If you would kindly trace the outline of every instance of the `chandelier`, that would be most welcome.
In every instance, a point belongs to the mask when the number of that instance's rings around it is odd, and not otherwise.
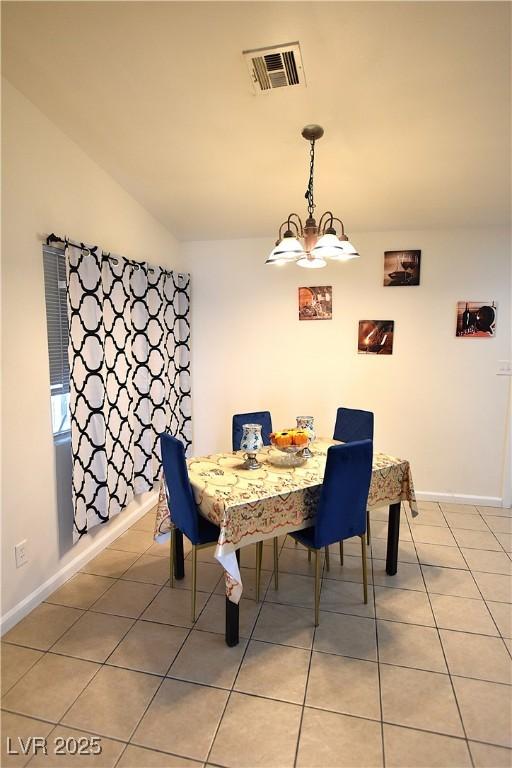
[[[308,216],[304,225],[298,214],[292,212],[280,227],[277,243],[265,263],[278,265],[294,262],[300,267],[311,268],[321,268],[327,265],[327,260],[342,262],[359,257],[358,253],[345,234],[343,222],[329,211],[323,212],[317,225],[314,215],[315,208],[313,190],[315,150],[315,142],[323,136],[324,130],[320,125],[307,125],[302,131],[302,136],[310,142],[310,171],[308,185],[305,195],[308,205]]]

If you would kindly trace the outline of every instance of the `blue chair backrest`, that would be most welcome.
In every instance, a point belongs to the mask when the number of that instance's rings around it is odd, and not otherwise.
[[[161,452],[163,469],[167,490],[172,520],[178,529],[184,533],[194,545],[199,542],[198,513],[188,475],[183,444],[177,439],[164,432],[160,437]]]
[[[337,414],[333,438],[346,443],[355,441],[366,440],[373,440],[374,430],[374,413],[362,410],[345,408],[342,407],[337,409]]]
[[[315,521],[315,547],[319,548],[364,533],[366,529],[366,515],[367,501],[372,472],[372,460],[373,448],[371,439],[337,446],[331,446],[328,450],[324,478]]]
[[[264,411],[262,412],[257,412],[238,414],[233,415],[232,424],[232,449],[239,451],[243,433],[243,425],[251,423],[257,424],[261,424],[262,428],[262,437],[264,445],[270,445],[270,434],[272,431],[272,423],[270,411]]]

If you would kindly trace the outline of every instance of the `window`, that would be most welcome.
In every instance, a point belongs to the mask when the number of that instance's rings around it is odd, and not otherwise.
[[[43,256],[48,344],[49,356],[51,406],[53,433],[56,437],[70,431],[69,407],[69,379],[68,342],[68,323],[66,277],[66,268],[64,252],[60,249],[45,245],[43,249]]]

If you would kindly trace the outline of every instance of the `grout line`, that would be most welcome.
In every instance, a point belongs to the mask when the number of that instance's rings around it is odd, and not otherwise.
[[[376,647],[376,653],[378,676],[379,698],[379,702],[381,717],[381,736],[382,754],[383,768],[385,768],[386,764],[385,739],[384,736],[384,716],[382,696],[381,673],[379,648],[378,625],[377,610],[375,590],[373,590],[374,612],[374,624]],[[372,555],[370,558],[370,563],[372,574],[372,582],[374,582],[374,559]],[[373,542],[373,537],[371,536],[370,552],[371,550],[371,545]],[[399,540],[398,548],[399,550],[400,542]],[[402,504],[405,510],[405,504]]]

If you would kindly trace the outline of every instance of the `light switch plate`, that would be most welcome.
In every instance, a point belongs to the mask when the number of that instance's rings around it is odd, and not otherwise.
[[[498,368],[497,375],[505,375],[512,376],[512,362],[509,360],[498,360]]]

